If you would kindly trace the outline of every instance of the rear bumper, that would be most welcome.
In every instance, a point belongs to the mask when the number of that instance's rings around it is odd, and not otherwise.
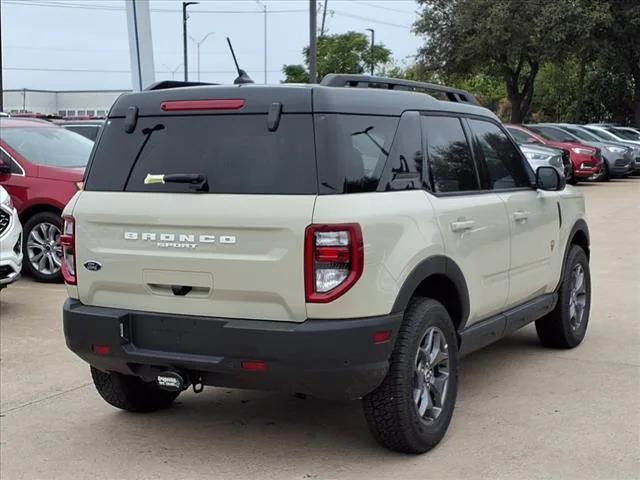
[[[376,388],[387,373],[389,359],[402,318],[402,314],[347,320],[310,320],[300,323],[187,316],[133,311],[83,305],[78,300],[67,299],[63,308],[64,333],[68,347],[84,360],[99,369],[138,376],[147,381],[154,381],[158,373],[168,370],[180,371],[193,380],[200,378],[205,385],[302,393],[322,398],[339,399],[359,398]],[[264,361],[267,366],[264,372],[248,371],[241,368],[242,361]],[[387,343],[375,344],[373,340],[374,332],[391,330],[391,338]],[[93,345],[109,346],[110,353],[105,355],[94,354]]]

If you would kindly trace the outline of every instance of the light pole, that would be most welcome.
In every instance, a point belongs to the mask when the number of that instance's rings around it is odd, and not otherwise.
[[[264,72],[264,83],[267,84],[267,8],[266,4],[259,0],[255,0],[258,6],[262,7],[264,14]]]
[[[163,63],[163,67],[167,68],[172,75],[172,80],[176,79],[175,78],[175,75],[182,65],[183,64],[179,64],[175,69],[171,69],[168,65],[164,64]]]
[[[372,77],[374,74],[374,58],[373,58],[375,39],[375,30],[371,28],[364,29],[372,34],[371,35],[371,41],[370,54],[371,56],[370,73]]]
[[[213,32],[209,32],[199,41],[198,41],[194,38],[191,36],[188,37],[197,45],[197,78],[199,82],[200,80],[200,47],[203,42],[211,35],[215,33]]]
[[[198,4],[199,2],[190,1],[182,3],[183,23],[183,54],[184,74],[184,78],[185,82],[188,81],[188,73],[187,38],[187,18],[188,20],[187,11],[187,6]]]
[[[317,19],[316,0],[309,0],[309,33],[310,37],[309,48],[309,69],[310,83],[317,83]]]

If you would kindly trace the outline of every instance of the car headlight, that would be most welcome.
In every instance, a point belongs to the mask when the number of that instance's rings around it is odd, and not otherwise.
[[[1,203],[2,205],[7,207],[8,209],[13,210],[14,206],[11,198],[8,194],[6,198]]]
[[[570,149],[577,154],[587,155],[591,155],[594,154],[593,150],[584,148],[576,147]]]
[[[523,152],[525,156],[528,160],[537,161],[548,161],[552,156],[553,155],[539,153],[527,152]]]
[[[549,164],[561,170],[563,169],[563,166],[562,157],[558,155],[551,157],[548,161]]]
[[[623,153],[627,151],[628,150],[626,147],[612,146],[605,146],[605,149],[610,152],[615,153]]]

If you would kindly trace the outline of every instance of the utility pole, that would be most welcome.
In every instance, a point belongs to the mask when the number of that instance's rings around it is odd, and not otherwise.
[[[310,54],[309,63],[310,83],[317,83],[317,19],[316,0],[309,0],[309,20],[310,48],[309,52]]]
[[[372,77],[374,74],[374,60],[373,53],[374,55],[375,34],[375,30],[371,28],[364,29],[370,32],[371,34],[371,39],[370,56],[371,54],[370,73]]]
[[[260,0],[255,0],[258,6],[262,7],[264,15],[264,24],[263,28],[264,34],[264,84],[267,84],[267,5]]]
[[[191,5],[198,4],[199,2],[188,1],[190,2],[182,2],[183,26],[183,53],[184,75],[184,82],[188,81],[188,66],[187,43],[187,21],[188,17],[187,12],[187,7]]]
[[[197,80],[200,81],[201,63],[200,50],[201,44],[211,35],[215,33],[213,32],[209,32],[199,41],[198,41],[193,37],[189,35],[189,37],[197,46]]]
[[[324,0],[323,5],[323,12],[321,26],[320,33],[320,37],[323,37],[325,33],[325,26],[327,10],[327,6],[328,0]]]

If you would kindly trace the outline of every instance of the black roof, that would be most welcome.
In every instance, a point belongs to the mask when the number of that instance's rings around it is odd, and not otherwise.
[[[406,110],[418,110],[465,113],[496,118],[494,114],[485,108],[472,104],[477,101],[473,96],[461,90],[438,86],[455,97],[466,94],[470,98],[466,102],[457,100],[451,101],[439,100],[423,92],[423,88],[417,82],[406,82],[416,84],[420,89],[404,88],[368,88],[329,86],[314,84],[297,84],[263,85],[250,84],[238,85],[206,85],[162,88],[121,95],[115,103],[110,112],[109,117],[124,117],[129,107],[136,106],[140,116],[184,114],[184,112],[166,112],[161,109],[161,103],[166,101],[224,99],[242,99],[246,102],[239,113],[266,113],[273,102],[282,103],[282,113],[338,113],[384,115],[400,116]],[[202,111],[201,113],[230,113],[227,111]],[[369,77],[361,76],[357,78],[375,78],[379,82],[380,77]]]

